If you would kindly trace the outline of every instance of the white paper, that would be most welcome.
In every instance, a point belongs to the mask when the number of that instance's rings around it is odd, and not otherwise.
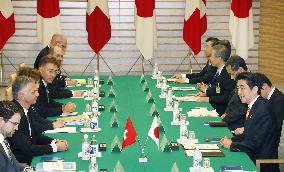
[[[215,150],[219,150],[219,148],[217,144],[193,144],[185,143],[187,144],[183,144],[184,149],[188,149],[187,150],[189,149],[194,150],[196,146],[197,145],[198,145],[200,150],[211,150],[209,151]]]
[[[60,128],[57,128],[53,130],[48,130],[44,132],[46,133],[76,133],[76,127],[64,127]]]
[[[74,116],[78,114],[78,112],[73,112],[71,113],[62,113],[62,115],[60,115],[61,117],[70,116]]]
[[[63,162],[61,161],[55,161],[53,162],[43,162],[43,169],[46,170],[50,171],[57,170],[63,170]]]
[[[191,166],[189,170],[191,171],[189,172],[214,172],[214,171],[212,167],[208,168],[203,168],[203,167],[200,169],[195,169],[192,167]]]
[[[200,108],[196,109],[191,109],[191,110],[187,112],[189,118],[190,117],[208,117],[206,116],[215,117],[219,117],[219,114],[215,111],[217,110],[212,110],[210,111],[205,108]]]
[[[101,128],[96,129],[98,130],[93,130],[90,128],[81,128],[80,132],[84,133],[89,132],[97,132],[101,131]]]
[[[196,96],[186,96],[184,97],[175,97],[176,100],[181,101],[194,101],[194,102],[198,100],[200,98]]]
[[[172,87],[172,90],[177,91],[194,91],[197,89],[194,87]]]

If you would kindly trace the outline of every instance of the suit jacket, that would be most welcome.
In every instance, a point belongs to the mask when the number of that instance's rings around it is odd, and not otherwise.
[[[206,84],[210,83],[214,77],[215,74],[217,70],[217,68],[212,66],[209,62],[209,60],[208,60],[205,67],[198,73],[188,74],[186,74],[186,76],[189,80],[189,83],[193,84],[196,83],[204,82]]]
[[[237,93],[236,89],[234,89],[231,94],[233,94],[232,95],[229,102],[225,112],[226,114],[226,116],[222,120],[228,124],[228,128],[233,131],[234,130],[237,128],[243,127],[244,125],[246,113],[248,107],[247,104],[241,102],[241,101]]]
[[[206,90],[206,94],[209,98],[209,101],[211,105],[215,108],[218,114],[221,115],[225,112],[227,105],[230,99],[230,95],[233,90],[235,87],[235,81],[231,79],[225,67],[224,67],[219,75],[220,76],[217,76],[212,80],[210,84],[211,86]],[[220,93],[217,93],[216,91],[216,87],[218,87],[218,83],[220,88]]]
[[[40,156],[45,154],[49,154],[53,152],[53,150],[50,144],[52,142],[53,138],[48,137],[42,134],[36,127],[37,126],[36,122],[37,120],[34,115],[30,115],[28,112],[28,120],[26,116],[27,115],[25,115],[22,107],[20,107],[22,110],[19,112],[23,114],[22,115],[18,129],[11,138],[8,139],[9,142],[12,150],[16,158],[19,162],[24,163],[30,164],[32,160],[32,158],[36,156]],[[31,134],[30,136],[30,131],[28,121],[29,121],[31,129]]]
[[[18,162],[14,156],[13,154],[12,156],[12,160],[10,160],[4,150],[4,149],[0,143],[0,167],[1,171],[6,172],[19,172],[23,170],[23,168]]]
[[[257,159],[276,158],[278,153],[276,151],[278,146],[276,144],[277,140],[275,132],[275,126],[272,120],[271,114],[271,110],[269,104],[267,100],[259,96],[253,105],[250,111],[250,115],[246,120],[244,126],[244,131],[242,135],[239,135],[232,138],[232,143],[230,149],[231,151],[235,151],[246,152],[253,161]]]
[[[66,83],[65,80],[67,77],[63,75],[61,75],[61,70],[60,73],[56,75],[56,76],[54,80],[51,84],[48,85],[48,88],[50,92],[50,97],[55,99],[56,98],[69,98],[73,96],[72,92],[70,91],[72,90],[64,89],[66,87]]]
[[[39,64],[41,60],[44,56],[48,55],[49,51],[49,47],[47,45],[45,48],[41,50],[36,59],[34,64],[34,68],[38,69],[39,68]]]
[[[39,82],[39,86],[38,93],[39,91],[39,96],[35,105],[36,109],[41,116],[45,118],[54,116],[58,116],[62,114],[62,106],[63,104],[56,102],[50,96],[47,92],[47,89],[43,82],[42,78]]]
[[[270,99],[269,98],[269,102],[273,111],[272,115],[274,115],[273,118],[273,119],[276,123],[277,132],[278,136],[278,143],[279,145],[281,133],[283,121],[284,119],[284,97],[283,93],[276,88]]]

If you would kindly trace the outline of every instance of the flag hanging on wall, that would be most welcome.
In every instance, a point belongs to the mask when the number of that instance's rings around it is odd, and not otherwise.
[[[185,14],[184,23],[183,34],[183,38],[186,43],[191,49],[195,55],[199,53],[201,50],[201,41],[202,35],[206,32],[207,28],[207,24],[206,7],[206,0],[186,0]]]
[[[0,27],[0,49],[2,49],[6,43],[9,38],[15,33],[15,24],[13,8],[11,0],[0,0]]]
[[[135,8],[135,13],[134,18],[135,16],[136,37],[136,44],[141,53],[146,60],[148,60],[154,57],[154,50],[157,46],[156,22],[155,7],[155,0],[135,0],[136,10]]]
[[[125,128],[123,141],[122,142],[122,148],[123,150],[126,146],[130,146],[130,145],[135,143],[136,142],[136,138],[137,134],[130,118],[131,117],[128,117]]]
[[[153,119],[153,121],[150,129],[149,130],[148,135],[157,145],[159,149],[159,130],[157,117],[156,115]]]
[[[59,0],[37,0],[37,36],[40,43],[44,46],[48,45],[53,35],[57,33],[61,33],[60,24],[60,15]]]
[[[252,48],[254,45],[253,21],[252,4],[252,0],[232,0],[231,3],[230,20],[229,25],[229,29],[232,36],[232,43],[236,49],[236,54],[245,59],[249,58],[248,57],[248,49]]]
[[[105,46],[110,39],[111,37],[111,27],[109,14],[108,1],[106,0],[88,0],[88,4],[86,18],[86,29],[88,33],[88,42],[91,48],[97,53]]]

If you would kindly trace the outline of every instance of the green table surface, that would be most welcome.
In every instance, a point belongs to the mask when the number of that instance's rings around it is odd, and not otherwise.
[[[107,84],[107,77],[100,77],[106,82],[101,86],[100,90],[105,91],[106,95],[98,102],[106,107],[99,117],[99,126],[102,130],[97,133],[88,133],[90,139],[92,134],[96,134],[98,143],[107,143],[107,150],[102,153],[102,157],[96,159],[100,168],[105,168],[112,172],[118,160],[120,160],[126,172],[163,172],[170,171],[175,161],[178,167],[181,172],[189,171],[189,169],[192,165],[192,157],[187,157],[182,147],[178,151],[168,152],[162,152],[157,146],[153,140],[149,138],[147,145],[145,143],[153,118],[150,114],[151,103],[146,102],[147,92],[142,91],[142,85],[140,82],[140,76],[113,76],[114,83],[113,87],[116,92],[115,100],[118,108],[117,116],[119,121],[119,128],[110,128],[110,121],[113,113],[108,111],[110,104],[113,98],[106,97],[111,86]],[[65,152],[61,152],[53,153],[52,156],[58,156],[63,158],[67,162],[76,162],[77,167],[77,171],[88,171],[90,160],[82,160],[77,155],[81,150],[81,144],[84,133],[80,133],[79,126],[76,133],[64,133],[48,134],[48,136],[58,139],[64,139],[68,140],[69,146],[69,150]],[[170,124],[172,119],[172,112],[168,112],[164,111],[165,103],[165,99],[158,98],[161,90],[155,87],[156,83],[150,76],[146,76],[145,78],[155,101],[157,109],[160,115],[161,122],[166,131],[160,133],[160,140],[165,133],[169,142],[176,141],[179,137],[179,126],[173,126]],[[230,132],[227,128],[214,128],[203,125],[204,121],[217,120],[221,119],[218,117],[188,117],[187,120],[189,123],[188,130],[194,130],[200,143],[204,143],[203,139],[206,137],[217,137],[232,136]],[[219,146],[225,155],[225,157],[210,157],[211,165],[215,171],[219,171],[220,165],[233,165],[242,166],[247,171],[258,171],[254,164],[245,153],[239,152],[231,152],[227,149],[222,148],[218,142]],[[113,153],[110,149],[111,144],[115,136],[117,135],[121,143],[123,138],[126,120],[129,115],[138,135],[136,143],[127,147],[121,153]],[[87,101],[82,98],[71,98],[58,100],[60,102],[74,102],[77,106],[77,110],[81,115],[85,110],[86,103],[91,103],[91,101]],[[212,109],[209,103],[187,102],[183,102],[179,104],[182,109],[182,113],[185,113],[194,107],[206,106],[208,109]],[[138,138],[142,146],[145,145],[145,151],[148,161],[147,163],[139,163],[138,159],[141,153]],[[190,93],[194,93],[194,91],[174,91],[175,95],[179,96]],[[84,86],[77,87],[69,87],[69,89],[91,89]],[[32,164],[34,165],[39,162],[40,157],[34,157]],[[171,86],[187,86],[184,84],[180,84],[170,83]],[[89,78],[87,77],[78,77],[74,76],[73,78]]]

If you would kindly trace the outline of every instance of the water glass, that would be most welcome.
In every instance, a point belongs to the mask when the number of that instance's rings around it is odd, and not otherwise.
[[[203,158],[203,168],[210,168],[210,159],[208,158]]]
[[[93,78],[88,78],[88,85],[93,85]]]
[[[195,132],[193,131],[189,131],[189,138],[190,140],[194,140],[195,138]]]

